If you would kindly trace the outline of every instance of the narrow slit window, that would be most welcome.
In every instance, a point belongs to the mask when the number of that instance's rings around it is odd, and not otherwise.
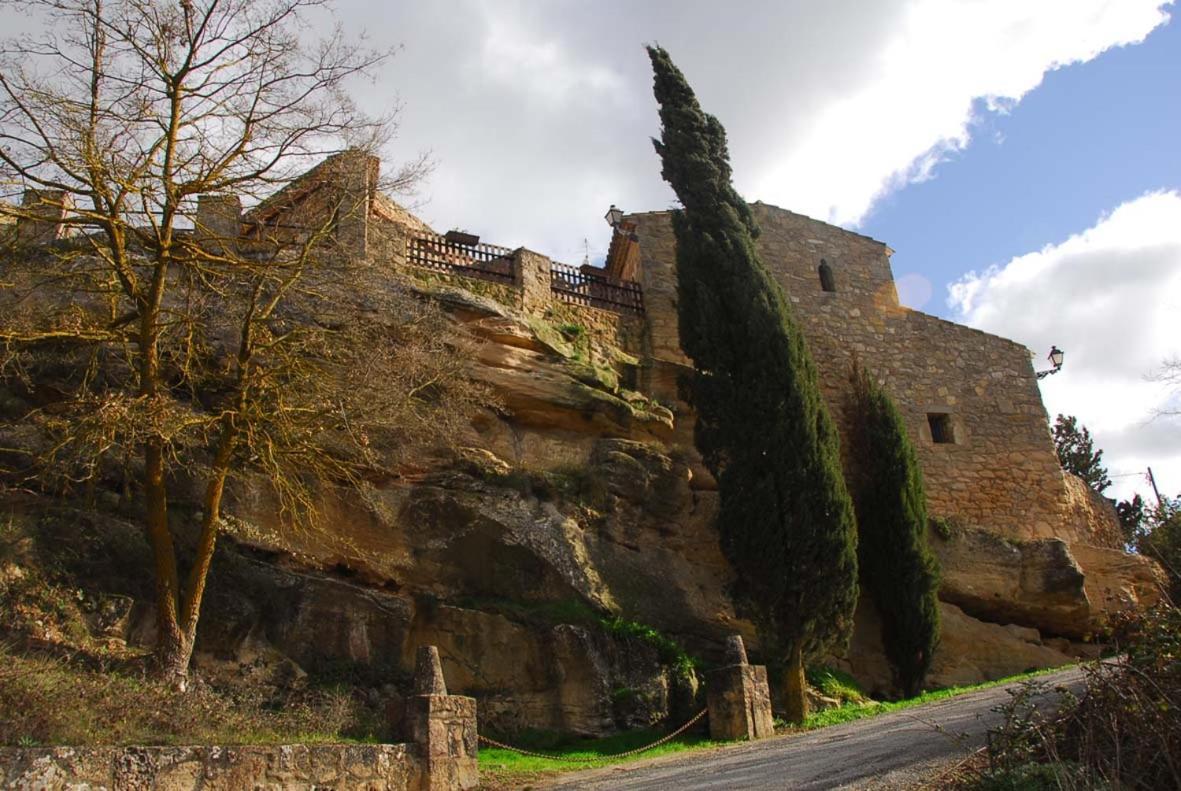
[[[822,289],[826,292],[836,292],[835,282],[832,269],[824,259],[822,259],[818,268],[819,277]]]
[[[954,428],[951,415],[946,413],[928,413],[927,417],[928,419],[932,441],[937,444],[955,444],[955,439]]]

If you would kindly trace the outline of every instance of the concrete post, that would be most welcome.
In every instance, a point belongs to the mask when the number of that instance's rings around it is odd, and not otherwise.
[[[447,695],[437,648],[433,646],[420,646],[416,658],[415,694],[408,702],[407,713],[411,738],[419,751],[424,769],[420,788],[424,791],[441,791],[445,789],[470,789],[478,785],[477,751],[478,753],[476,702],[472,697]]]
[[[70,194],[59,190],[27,189],[23,195],[21,211],[16,221],[15,231],[17,243],[27,245],[37,245],[48,244],[63,238],[67,235],[68,227],[62,222],[73,208],[73,200]]]
[[[743,642],[739,635],[728,637],[726,655],[727,665],[710,672],[706,677],[710,735],[714,740],[752,740],[773,735],[773,716],[766,667],[748,665]]]
[[[233,249],[241,233],[241,200],[238,195],[228,194],[204,194],[198,196],[197,214],[195,220],[195,235],[198,243],[214,252],[222,253]]]
[[[513,252],[515,283],[522,291],[522,308],[527,312],[541,312],[552,302],[551,279],[551,261],[546,257],[522,247]]]

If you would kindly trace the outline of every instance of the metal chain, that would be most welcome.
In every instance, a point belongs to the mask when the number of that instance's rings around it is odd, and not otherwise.
[[[496,741],[482,734],[478,735],[479,741],[494,747],[508,750],[521,755],[558,761],[591,763],[611,759],[627,757],[650,750],[665,743],[678,736],[700,720],[707,713],[708,709],[703,709],[685,724],[676,730],[645,746],[620,753],[593,757],[564,757],[529,751]]]

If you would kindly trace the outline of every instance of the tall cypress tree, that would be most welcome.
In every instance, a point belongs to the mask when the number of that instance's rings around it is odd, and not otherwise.
[[[696,367],[691,396],[697,415],[696,442],[719,485],[720,507],[717,523],[721,546],[738,577],[737,599],[757,626],[765,652],[786,662],[784,681],[789,718],[799,723],[807,714],[803,674],[805,658],[846,642],[857,597],[856,534],[852,506],[841,472],[837,434],[819,393],[815,367],[782,291],[763,266],[753,243],[759,231],[748,206],[732,187],[725,132],[718,120],[702,111],[688,83],[662,48],[648,47],[662,126],[661,139],[653,141],[662,162],[662,173],[684,207],[672,214],[677,246],[679,323],[682,345]]]
[[[938,580],[937,564],[926,543],[927,515],[922,475],[913,446],[908,437],[901,415],[886,392],[868,376],[864,368],[855,362],[852,375],[855,421],[852,459],[856,471],[852,485],[858,529],[858,547],[861,579],[880,613],[885,651],[899,686],[908,697],[920,691],[939,639]]]

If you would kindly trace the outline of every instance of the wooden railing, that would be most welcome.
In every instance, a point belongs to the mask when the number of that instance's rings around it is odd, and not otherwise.
[[[443,236],[421,234],[409,238],[407,254],[409,263],[423,268],[475,278],[510,284],[514,282],[514,262],[511,249],[482,243],[467,245],[449,241]]]
[[[515,268],[518,264],[509,248],[480,243],[471,244],[449,241],[446,237],[432,234],[416,234],[408,240],[407,257],[410,264],[427,269],[508,284],[516,283]],[[616,281],[567,265],[555,262],[550,265],[550,292],[561,301],[622,313],[642,315],[644,311],[642,291],[638,283]]]
[[[587,273],[580,269],[556,262],[551,265],[551,290],[562,301],[623,313],[644,314],[644,309],[642,290],[638,283],[611,280],[603,276]]]

